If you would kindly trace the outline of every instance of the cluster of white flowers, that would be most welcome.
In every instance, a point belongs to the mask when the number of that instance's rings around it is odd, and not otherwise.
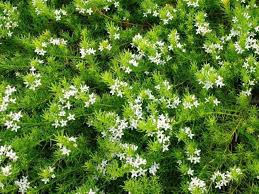
[[[107,5],[103,7],[103,10],[106,12],[110,10],[110,7]]]
[[[69,156],[71,151],[70,147],[71,148],[75,148],[77,147],[77,143],[76,142],[77,138],[75,137],[69,137],[65,136],[65,137],[67,141],[66,140],[66,145],[65,145],[61,143],[57,143],[57,144],[60,149],[61,154],[64,155]]]
[[[162,146],[162,151],[164,152],[169,150],[170,140],[170,136],[168,135],[166,135],[166,131],[171,130],[170,119],[166,116],[162,114],[160,115],[159,115],[158,119],[153,121],[157,124],[157,126],[158,132],[157,130],[156,136],[158,141]]]
[[[143,55],[141,53],[139,54],[133,54],[131,55],[131,59],[129,60],[129,64],[135,67],[137,67],[139,65],[139,61],[142,59]]]
[[[146,165],[147,161],[147,160],[142,158],[138,155],[137,154],[135,158],[131,157],[127,157],[126,159],[126,163],[130,164],[132,167],[136,168],[140,168],[141,165]]]
[[[96,94],[92,93],[89,95],[89,97],[88,101],[85,101],[85,107],[88,107],[92,105],[96,102]]]
[[[49,182],[51,178],[54,179],[56,177],[54,173],[55,167],[48,166],[48,168],[43,170],[42,174],[45,175],[41,180],[43,182],[45,183],[43,184],[47,184]]]
[[[166,80],[161,83],[163,84],[159,84],[155,86],[155,89],[160,90],[161,90],[161,89],[163,86],[166,90],[170,90],[172,86],[171,87],[170,83]]]
[[[138,146],[134,144],[124,143],[120,143],[121,147],[122,147],[127,150],[131,150],[135,152],[136,150],[137,152]]]
[[[85,56],[90,55],[95,55],[96,51],[94,48],[81,48],[80,50],[81,58],[85,58]]]
[[[138,148],[139,147],[133,144],[123,143],[118,142],[118,146],[119,144],[123,151],[124,152],[114,153],[112,154],[113,156],[119,158],[120,161],[132,167],[130,170],[131,176],[131,178],[136,178],[142,176],[143,176],[148,172],[151,174],[149,175],[155,176],[159,168],[159,164],[158,164],[155,162],[153,162],[151,166],[148,169],[147,166],[147,161],[146,159],[141,157],[139,154],[135,154]],[[103,160],[101,164],[97,168],[102,172],[104,171],[105,173],[105,169],[107,165],[107,161],[105,160]]]
[[[166,61],[162,59],[162,54],[158,52],[156,52],[155,55],[151,56],[148,57],[151,62],[156,64],[159,65],[163,65],[167,62]]]
[[[92,15],[93,12],[92,8],[85,9],[85,8],[78,6],[77,5],[76,10],[81,14],[85,14]],[[87,1],[82,1],[85,2]]]
[[[131,166],[135,169],[131,170],[131,178],[136,178],[142,176],[144,176],[147,171],[148,170],[141,167],[145,165],[146,165],[147,161],[148,160],[141,158],[138,154],[135,158],[131,157],[127,157],[126,159],[126,163],[131,165]]]
[[[35,91],[37,87],[38,88],[40,85],[41,87],[41,74],[37,72],[34,66],[33,65],[30,69],[30,73],[27,74],[24,78],[24,83],[26,86],[28,88]]]
[[[49,44],[55,46],[61,46],[59,45],[65,46],[67,43],[67,41],[62,38],[55,38],[51,37],[49,40],[42,42],[41,41],[41,45],[36,47],[34,51],[37,54],[41,56],[44,56],[47,52],[46,50]]]
[[[111,141],[119,141],[122,137],[124,133],[124,131],[127,127],[128,129],[128,122],[126,120],[122,119],[121,119],[118,117],[116,118],[116,122],[115,126],[109,129],[110,137]]]
[[[40,47],[36,47],[34,51],[35,51],[35,53],[41,56],[44,56],[47,52],[47,51],[43,49],[47,48],[47,43],[46,42],[42,42]]]
[[[199,0],[183,0],[187,3],[188,7],[195,7],[193,8],[199,7]]]
[[[3,162],[4,164],[4,166],[1,166],[1,172],[3,176],[10,176],[12,173],[12,164],[11,166],[10,162],[14,162],[17,161],[18,158],[16,154],[12,149],[11,146],[7,146],[5,145],[0,147],[0,163]],[[3,183],[0,182],[1,185],[2,183],[2,187],[4,187]],[[9,159],[11,161],[9,161],[5,159]]]
[[[202,34],[200,35],[205,36],[206,34],[211,32],[211,29],[209,27],[209,23],[208,22],[200,23],[197,22],[195,25],[196,28],[197,26],[196,33],[197,34]]]
[[[165,115],[161,114],[161,116],[160,114],[157,120],[157,128],[160,129],[164,129],[165,131],[171,128],[170,124],[170,120],[167,115]]]
[[[149,17],[147,16],[151,15],[155,17],[158,17],[159,15],[159,8],[157,4],[155,4],[153,8],[150,8],[145,11],[147,12],[143,12],[143,16],[145,17]]]
[[[193,109],[191,108],[195,107],[197,108],[199,104],[199,103],[195,95],[186,95],[183,100],[183,105],[184,109]]]
[[[55,10],[54,12],[56,21],[60,21],[62,16],[67,16],[67,12],[64,10],[62,9],[58,9],[60,10]]]
[[[162,65],[167,64],[165,63],[171,60],[171,56],[169,55],[164,55],[164,51],[168,48],[165,43],[166,42],[164,42],[160,40],[159,40],[154,43],[154,44],[150,42],[149,44],[151,44],[151,47],[155,48],[156,51],[155,55],[149,55],[148,58],[151,62],[156,64],[158,65]]]
[[[241,47],[239,43],[240,42],[235,42],[234,44],[236,52],[239,54],[241,54],[245,51],[244,48]]]
[[[252,88],[251,87],[255,85],[257,82],[254,78],[253,80],[248,80],[248,82],[247,83],[243,83],[243,87],[247,89],[241,91],[241,95],[248,96],[249,96],[253,93],[250,92],[252,92]]]
[[[133,37],[131,45],[133,48],[136,47],[139,53],[140,56],[141,54],[141,57],[146,57],[150,60],[149,61],[157,65],[163,65],[167,62],[171,60],[171,56],[168,55],[164,56],[164,52],[167,47],[164,41],[159,40],[155,42],[152,42],[146,38],[144,38],[139,34],[138,34]],[[146,48],[150,48],[150,49],[154,50],[153,54],[147,55],[143,50],[143,45],[141,44],[144,44]],[[139,45],[141,46],[138,46]]]
[[[158,165],[155,161],[149,169],[149,173],[154,176],[155,176],[159,168],[159,163]]]
[[[182,52],[186,52],[186,49],[184,47],[185,45],[180,43],[180,37],[177,31],[178,30],[173,30],[168,36],[170,43],[172,44],[168,46],[168,49],[172,51],[176,48],[181,50]]]
[[[1,101],[0,102],[0,112],[3,112],[7,110],[8,106],[10,103],[14,103],[16,102],[16,98],[13,98],[11,97],[12,95],[16,90],[16,88],[9,85],[7,85],[4,92],[4,95]]]
[[[130,103],[130,107],[134,113],[134,115],[136,118],[138,120],[143,118],[142,103],[142,99],[139,95],[134,101],[134,103]],[[136,128],[136,126],[134,125],[130,127]]]
[[[229,183],[230,179],[228,172],[224,173],[222,173],[218,171],[216,172],[215,172],[211,178],[212,182],[215,182],[216,184],[215,188],[221,189],[221,187],[225,186]]]
[[[259,42],[256,38],[255,36],[257,35],[254,33],[250,33],[246,39],[245,47],[248,51],[250,49],[254,50],[254,53],[258,55],[259,53]]]
[[[1,13],[0,17],[0,21],[1,21],[0,27],[1,31],[6,31],[8,32],[2,35],[6,36],[6,35],[10,37],[11,37],[13,33],[13,31],[18,25],[18,23],[15,18],[15,14],[17,14],[17,7],[9,7],[8,5],[10,4],[7,4],[7,7],[3,10],[3,16]]]
[[[21,127],[17,124],[19,123],[22,116],[21,112],[17,112],[17,113],[10,112],[9,116],[8,114],[7,117],[7,118],[4,124],[5,125],[7,129],[11,129],[11,131],[13,131],[17,132],[17,130]]]
[[[176,108],[180,105],[181,101],[179,97],[175,95],[173,98],[169,99],[166,100],[167,106],[167,108],[172,109]]]
[[[183,127],[185,128],[181,128],[180,131],[184,132],[190,139],[193,139],[194,135],[195,136],[192,132],[190,127]]]
[[[187,152],[189,151],[186,152],[188,157],[187,160],[188,160],[192,163],[195,164],[200,162],[200,152],[202,151],[196,148],[193,153]]]
[[[196,27],[196,34],[200,34],[200,35],[204,36],[212,31],[209,27],[209,23],[205,21],[205,19],[207,16],[207,14],[205,13],[198,13],[197,17],[196,15],[197,19],[197,20],[194,26]]]
[[[159,168],[159,164],[158,164],[155,162],[153,162],[153,163],[150,167],[146,169],[145,166],[147,164],[147,160],[141,157],[137,154],[135,157],[131,156],[124,156],[127,154],[123,153],[118,153],[117,156],[118,156],[120,160],[125,161],[125,163],[130,165],[133,169],[129,172],[131,172],[131,178],[136,178],[142,176],[143,176],[148,172],[153,176],[155,176]],[[136,149],[132,150],[135,151],[136,151]]]
[[[247,81],[243,83],[243,88],[245,88],[241,91],[241,95],[248,96],[250,96],[252,91],[252,87],[257,83],[257,81],[256,79],[252,79],[253,76],[256,77],[256,69],[258,65],[258,62],[252,57],[248,57],[250,58],[246,58],[246,59],[242,66],[245,70],[249,76],[250,79],[246,80]]]
[[[67,41],[62,38],[53,38],[51,37],[49,41],[50,44],[58,46],[61,45],[66,45],[67,43]]]
[[[211,88],[213,88],[214,84],[217,87],[222,87],[226,84],[223,83],[223,78],[219,75],[215,69],[208,64],[205,64],[202,69],[198,72],[197,71],[196,75],[198,79],[199,84],[202,84],[205,89],[207,90]]]
[[[241,175],[242,175],[241,169],[239,168],[233,167],[235,168],[233,168],[229,171],[231,172],[227,171],[223,173],[219,171],[214,172],[214,173],[211,178],[212,182],[216,184],[215,187],[216,188],[220,189],[225,186],[227,186],[230,182],[231,181],[237,178]]]
[[[96,95],[93,93],[90,94],[89,91],[89,87],[86,85],[80,85],[80,87],[78,89],[76,86],[72,85],[67,89],[63,89],[62,92],[63,93],[62,97],[59,98],[59,103],[58,108],[59,110],[56,116],[57,116],[57,118],[53,124],[52,124],[55,128],[68,126],[67,125],[68,121],[76,120],[75,119],[75,114],[70,112],[72,107],[73,107],[73,99],[79,99],[84,100],[85,106],[86,107],[88,107],[96,102]]]
[[[123,92],[122,90],[126,87],[128,86],[127,82],[119,81],[121,80],[116,79],[114,82],[114,84],[110,86],[110,92],[112,95],[116,95],[115,94],[119,97],[122,97],[123,96]]]
[[[30,187],[30,182],[28,181],[28,177],[22,176],[23,177],[19,180],[15,181],[15,185],[18,186],[19,190],[20,193],[21,191],[21,194],[25,194],[26,192]]]
[[[17,161],[18,157],[14,151],[13,150],[11,146],[3,145],[4,146],[0,146],[0,154],[1,158],[4,157],[5,157],[13,161]]]
[[[91,7],[90,8],[88,4],[89,2],[88,0],[84,1],[86,0],[81,0],[77,2],[75,6],[76,6],[76,10],[81,14],[85,14],[92,15],[93,11]],[[112,8],[110,8],[113,4],[115,8],[118,8],[119,6],[119,1],[113,0],[106,0],[106,4],[104,5],[103,6],[103,10],[107,12],[108,11]]]
[[[169,23],[173,18],[173,16],[171,12],[169,11],[167,11],[165,15],[161,18],[161,15],[160,17],[163,22],[164,25],[165,23],[165,25]],[[174,11],[176,11],[175,8]]]
[[[5,176],[10,176],[12,174],[11,169],[12,171],[12,166],[9,164],[3,167],[1,167],[2,174]]]
[[[222,50],[223,50],[223,46],[221,44],[217,43],[207,43],[206,45],[206,42],[203,46],[204,49],[206,53],[217,53]]]
[[[192,193],[206,193],[207,189],[206,190],[206,185],[205,181],[202,180],[197,177],[192,177],[190,182],[189,185],[188,190]]]
[[[248,58],[247,58],[245,62],[243,63],[242,67],[245,68],[246,71],[251,74],[256,72],[256,68],[258,64],[258,62],[256,62],[253,60],[250,62]]]
[[[231,40],[232,38],[240,35],[240,32],[232,28],[230,31],[229,35],[221,37],[222,44],[223,43],[224,43]]]

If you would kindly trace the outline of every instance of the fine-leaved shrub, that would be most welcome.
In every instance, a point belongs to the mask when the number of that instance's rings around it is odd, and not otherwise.
[[[20,193],[125,194],[171,194],[184,193],[201,194],[205,193],[254,194],[259,193],[259,121],[258,117],[259,95],[259,14],[258,1],[254,0],[8,0],[1,0],[0,5],[0,193]]]

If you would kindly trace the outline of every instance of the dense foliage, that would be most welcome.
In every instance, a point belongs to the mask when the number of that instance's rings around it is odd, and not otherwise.
[[[259,65],[258,61],[259,47],[259,9],[256,0],[95,0],[12,0],[0,2],[0,172],[0,193],[63,193],[86,194],[108,193],[115,194],[125,193],[136,194],[186,193],[259,193],[259,121],[258,117],[259,91]]]

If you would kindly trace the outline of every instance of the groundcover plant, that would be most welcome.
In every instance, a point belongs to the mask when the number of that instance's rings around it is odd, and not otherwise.
[[[200,194],[205,193],[254,194],[259,193],[259,121],[258,117],[259,93],[259,65],[258,61],[259,47],[259,14],[258,1],[254,0],[13,0],[7,1],[1,0],[0,6],[0,193],[33,193],[112,194],[168,194],[187,193]]]

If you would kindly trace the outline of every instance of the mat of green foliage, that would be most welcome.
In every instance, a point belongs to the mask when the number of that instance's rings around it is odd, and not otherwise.
[[[257,0],[8,0],[0,0],[0,193],[85,194],[175,194],[185,193],[200,194],[206,193],[245,194],[259,194],[259,61],[259,6]]]

